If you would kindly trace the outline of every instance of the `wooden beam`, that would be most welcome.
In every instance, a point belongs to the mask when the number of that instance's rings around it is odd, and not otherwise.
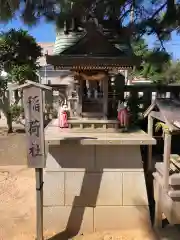
[[[145,118],[148,116],[155,106],[156,105],[156,101],[154,101],[144,113],[143,116]]]
[[[171,175],[169,180],[169,184],[172,186],[180,186],[180,173],[175,173]]]
[[[168,191],[169,185],[169,173],[170,163],[171,147],[171,139],[172,137],[170,133],[165,133],[164,142],[164,149],[163,164],[164,169],[163,180],[164,188],[167,192]]]
[[[78,78],[79,82],[78,91],[78,114],[81,118],[82,116],[82,107],[83,101],[82,103],[83,91],[83,81],[79,76],[79,80]]]
[[[148,159],[147,166],[147,170],[150,171],[153,169],[152,162],[152,145],[148,145]],[[148,115],[148,133],[152,138],[153,136],[153,119],[151,115]]]
[[[179,171],[180,171],[180,156],[177,154],[171,154],[171,162],[176,166]]]
[[[104,119],[107,119],[108,111],[108,76],[107,76],[102,80],[103,82],[103,113]]]
[[[158,178],[158,174],[156,173],[152,174],[154,175],[154,182],[155,198],[155,210],[154,223],[154,227],[158,228],[161,227],[162,227],[162,206],[161,202],[162,194],[162,188]]]
[[[9,88],[10,91],[13,91],[26,88],[30,87],[34,87],[32,86],[43,89],[44,90],[52,90],[52,87],[50,87],[46,85],[35,82],[28,80],[26,81],[25,82],[25,83],[21,85],[18,85],[14,87]]]
[[[152,111],[151,112],[149,115],[153,118],[159,120],[163,122],[165,122],[165,120],[163,116],[160,112]]]
[[[158,162],[155,164],[156,172],[156,173],[160,174],[158,175],[162,177],[164,176],[164,171],[163,162]],[[170,163],[169,171],[174,172],[174,173],[178,170],[177,169],[173,163]],[[169,177],[169,182],[171,186],[171,180],[175,174],[173,174]]]
[[[45,239],[43,237],[43,169],[41,168],[37,168],[35,169],[36,183],[36,238],[37,236],[36,240],[41,240]]]
[[[168,193],[168,195],[173,199],[177,199],[175,200],[180,201],[180,190],[170,190]]]

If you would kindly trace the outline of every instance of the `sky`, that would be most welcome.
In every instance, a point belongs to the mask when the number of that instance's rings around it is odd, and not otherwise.
[[[44,22],[46,21],[41,20],[41,22],[37,25],[30,28],[29,29],[26,25],[25,27],[22,22],[18,19],[14,19],[7,24],[0,24],[0,31],[6,31],[12,28],[18,29],[22,28],[29,31],[29,34],[33,36],[37,41],[38,42],[54,42],[55,40],[56,33],[55,30],[55,26],[52,24]],[[180,36],[178,36],[175,32],[172,34],[172,38],[169,42],[165,43],[165,47],[167,51],[171,54],[174,60],[180,59]],[[151,37],[146,37],[146,39],[150,48],[152,48],[156,40],[154,36],[149,36]]]

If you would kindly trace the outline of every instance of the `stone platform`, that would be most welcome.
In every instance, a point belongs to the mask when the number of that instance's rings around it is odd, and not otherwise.
[[[69,128],[72,130],[84,129],[84,131],[87,131],[92,132],[94,129],[97,133],[98,131],[105,132],[120,132],[119,125],[119,121],[117,120],[108,120],[102,119],[98,120],[96,117],[96,119],[90,118],[92,119],[88,119],[80,118],[82,119],[75,118],[77,119],[73,118],[75,119],[70,119],[68,120]]]
[[[104,133],[76,131],[69,129],[62,130],[50,124],[46,129],[45,134],[45,138],[48,145],[46,168],[44,172],[44,228],[49,231],[56,232],[60,232],[66,230],[73,235],[80,234],[83,232],[88,232],[109,230],[130,229],[142,227],[148,230],[151,226],[150,221],[148,201],[140,149],[140,145],[151,144],[155,144],[155,140],[140,130],[133,130],[129,133]]]

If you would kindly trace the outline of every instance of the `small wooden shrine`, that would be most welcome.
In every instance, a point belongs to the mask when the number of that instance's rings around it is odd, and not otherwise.
[[[152,137],[153,133],[153,121],[154,119],[158,120],[164,124],[163,130],[164,140],[164,149],[163,162],[159,162],[154,165],[156,170],[153,174],[154,178],[154,186],[156,207],[155,214],[155,226],[162,226],[162,214],[164,213],[170,223],[175,224],[179,224],[180,222],[180,167],[180,157],[177,155],[171,155],[171,141],[172,135],[176,134],[180,134],[180,101],[173,99],[156,99],[146,111],[144,114],[144,118],[148,116],[148,132]],[[152,170],[152,146],[148,146],[149,150],[148,152],[149,170]]]
[[[57,69],[67,69],[72,71],[74,75],[75,84],[74,89],[77,94],[77,103],[76,116],[80,117],[107,119],[109,114],[108,111],[108,88],[110,80],[109,72],[114,71],[118,72],[121,68],[126,70],[131,68],[139,63],[139,59],[133,54],[130,44],[124,43],[117,47],[109,41],[107,37],[105,37],[101,28],[96,24],[94,19],[90,19],[85,25],[85,30],[84,36],[73,45],[65,50],[59,54],[55,55],[46,55],[47,64],[51,64]],[[74,101],[74,97],[70,96],[70,101]],[[70,117],[74,117],[72,113]]]

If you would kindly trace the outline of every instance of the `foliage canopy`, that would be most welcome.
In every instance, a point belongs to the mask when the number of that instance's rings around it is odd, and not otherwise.
[[[10,81],[14,81],[19,83],[23,83],[27,79],[31,80],[35,80],[36,76],[36,72],[39,66],[38,65],[37,60],[41,55],[41,47],[37,44],[35,39],[31,36],[27,33],[29,32],[19,29],[21,30],[19,30],[12,29],[7,32],[2,32],[0,35],[0,67],[1,71],[2,69],[8,72],[8,80]]]
[[[166,51],[159,49],[149,49],[148,46],[143,38],[140,39],[140,40],[132,42],[132,46],[134,51],[136,55],[140,56],[142,60],[141,66],[140,67],[135,69],[134,74],[136,76],[141,77],[146,79],[150,79],[156,82],[160,80],[164,74],[165,69],[169,68],[170,67],[170,63],[171,57]]]
[[[57,26],[62,27],[65,20],[68,28],[71,24],[72,18],[74,21],[74,25],[75,29],[82,25],[84,19],[87,19],[91,14],[98,19],[99,23],[104,24],[104,18],[108,19],[111,26],[115,31],[119,31],[124,27],[128,28],[126,32],[130,37],[135,33],[141,36],[145,34],[156,34],[160,41],[169,39],[172,31],[175,30],[180,31],[180,0],[112,0],[43,0],[1,0],[0,5],[0,22],[6,22],[19,14],[25,24],[32,25],[37,23],[41,18],[45,18],[47,20],[56,22]]]
[[[4,113],[7,119],[8,128],[8,132],[12,132],[12,121],[19,119],[19,115],[22,113],[22,109],[17,105],[21,97],[16,91],[15,93],[15,104],[11,106],[10,105],[7,93],[8,82],[15,82],[21,85],[27,79],[35,81],[37,78],[36,72],[39,67],[37,61],[41,54],[41,47],[38,45],[33,37],[29,35],[27,31],[21,30],[16,31],[15,29],[12,29],[7,32],[2,32],[0,35],[0,72],[1,74],[3,69],[7,74],[7,76],[0,76],[0,108]]]

